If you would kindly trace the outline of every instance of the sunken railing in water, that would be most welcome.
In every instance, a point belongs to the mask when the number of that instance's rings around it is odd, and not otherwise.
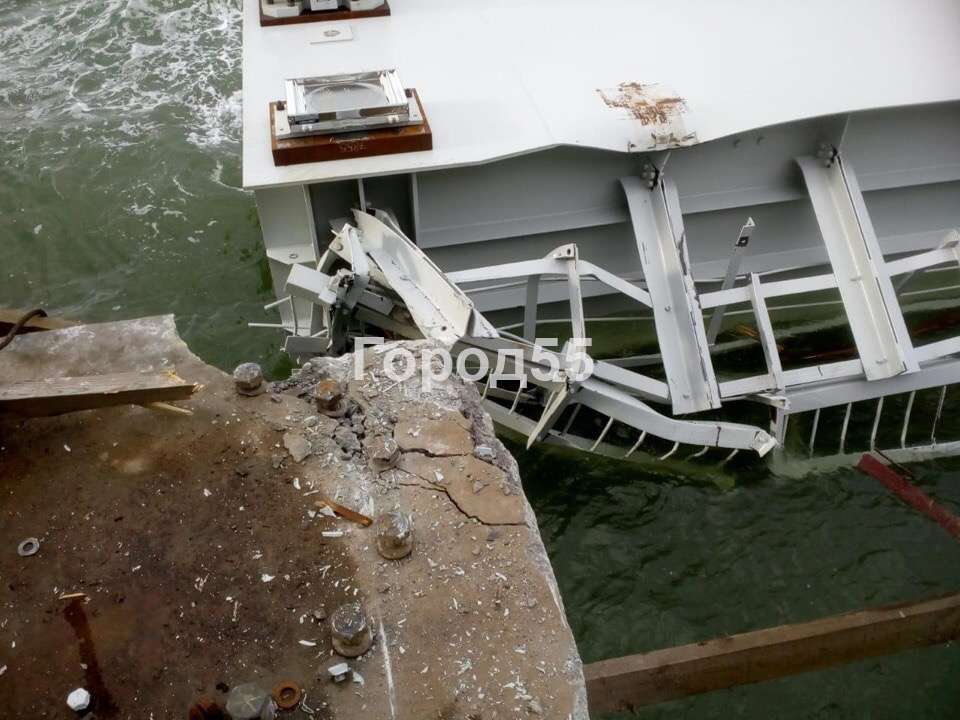
[[[770,281],[755,273],[738,276],[739,262],[755,226],[748,218],[734,244],[726,276],[718,290],[698,293],[692,276],[676,187],[659,172],[622,180],[644,275],[644,288],[580,258],[576,245],[563,245],[541,258],[443,274],[401,231],[389,211],[354,211],[354,224],[344,223],[315,268],[292,264],[285,288],[294,324],[285,347],[290,354],[302,357],[343,351],[349,338],[372,326],[399,337],[435,339],[452,347],[455,355],[467,353],[501,363],[518,380],[503,385],[486,378],[481,392],[494,421],[526,436],[528,445],[542,441],[633,460],[646,447],[660,458],[705,458],[715,448],[722,463],[744,449],[763,456],[776,447],[801,448],[800,456],[814,456],[826,430],[820,415],[838,407],[843,414],[832,456],[855,451],[848,438],[852,417],[859,417],[864,403],[874,403],[873,431],[864,449],[877,449],[878,430],[894,419],[890,406],[884,416],[884,397],[909,397],[896,450],[907,459],[958,452],[960,444],[940,442],[936,433],[950,386],[960,381],[960,336],[913,345],[896,293],[915,273],[938,267],[956,268],[960,262],[960,234],[951,230],[938,247],[890,260],[883,257],[853,173],[837,156],[798,159],[825,243],[832,272]],[[659,350],[652,359],[662,367],[663,379],[638,371],[651,362],[651,356],[602,360],[590,358],[590,375],[570,371],[570,349],[589,346],[581,282],[589,279],[652,311]],[[837,292],[854,341],[854,357],[796,369],[784,369],[767,301],[823,291]],[[747,306],[763,356],[762,372],[724,380],[714,368],[715,341],[727,307]],[[496,329],[474,306],[469,296],[488,283],[525,282],[526,294],[522,336]],[[545,281],[565,284],[570,310],[568,341],[558,352],[536,340],[540,287]],[[929,441],[908,442],[915,397],[937,394]],[[744,406],[765,407],[769,416],[747,424],[726,420]],[[806,434],[805,445],[787,437],[788,428]],[[296,315],[305,305],[313,310],[303,322]]]

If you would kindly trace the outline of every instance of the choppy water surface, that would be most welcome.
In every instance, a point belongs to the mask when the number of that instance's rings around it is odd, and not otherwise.
[[[284,370],[276,335],[246,329],[246,321],[266,319],[260,307],[272,298],[251,196],[240,190],[240,0],[121,0],[45,5],[0,1],[0,306],[43,306],[70,317],[102,320],[173,311],[183,336],[200,356],[226,369],[245,359],[260,360],[276,373]],[[513,445],[556,569],[570,619],[586,662],[888,602],[926,597],[960,588],[960,547],[938,527],[898,503],[871,480],[847,470],[797,481],[778,478],[762,469],[739,471],[717,484],[667,469],[659,474],[552,450],[525,453]],[[960,648],[942,646],[804,676],[667,704],[640,713],[645,717],[954,718],[960,705]],[[917,469],[922,486],[949,507],[960,512],[959,464],[942,462]]]
[[[198,354],[227,367],[243,359],[259,359],[271,367],[278,362],[276,337],[246,330],[246,321],[266,319],[260,307],[272,297],[251,195],[240,191],[240,0],[104,0],[76,3],[25,3],[18,0],[0,0],[0,232],[4,256],[0,268],[0,303],[12,307],[43,306],[71,317],[102,320],[173,311],[181,332]]]

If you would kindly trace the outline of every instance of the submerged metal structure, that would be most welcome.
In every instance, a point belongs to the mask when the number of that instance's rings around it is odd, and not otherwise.
[[[844,458],[860,449],[887,449],[906,459],[959,450],[938,428],[953,399],[948,388],[960,380],[960,342],[951,323],[911,334],[908,312],[948,312],[956,303],[960,190],[960,7],[946,0],[925,3],[856,1],[841,15],[825,0],[787,7],[763,3],[613,2],[593,9],[603,15],[603,32],[586,37],[582,5],[567,1],[513,5],[393,0],[389,16],[270,27],[259,24],[259,1],[246,0],[244,36],[244,185],[255,192],[268,257],[287,351],[298,357],[343,350],[351,334],[377,327],[402,337],[431,336],[472,352],[521,351],[526,367],[546,370],[565,353],[536,342],[538,336],[560,335],[569,344],[594,336],[594,373],[581,381],[564,372],[546,381],[526,373],[528,387],[485,387],[492,417],[528,438],[631,459],[648,456],[723,461],[742,449],[764,455],[777,446],[794,456]],[[419,95],[432,130],[432,150],[369,156],[371,136],[360,131],[327,138],[344,159],[280,166],[271,160],[269,107],[305,78],[318,87],[349,77],[383,77],[381,68],[396,68]],[[814,308],[841,351],[796,358],[797,336],[783,322],[788,314],[801,324]],[[752,46],[732,48],[721,28],[750,33]],[[637,43],[636,27],[658,28]],[[449,20],[461,20],[454,43]],[[731,334],[740,322],[748,338]]]

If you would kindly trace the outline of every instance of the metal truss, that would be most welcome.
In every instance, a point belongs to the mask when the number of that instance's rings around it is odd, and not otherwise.
[[[917,346],[910,340],[895,291],[916,272],[936,266],[960,265],[960,234],[953,230],[938,248],[887,261],[882,255],[852,169],[835,151],[830,158],[798,158],[829,257],[831,273],[768,281],[758,274],[739,275],[740,260],[756,226],[749,218],[739,233],[724,281],[717,290],[698,294],[692,277],[676,187],[661,172],[622,180],[645,279],[642,287],[581,258],[576,244],[561,246],[541,258],[444,273],[404,234],[389,213],[378,210],[354,211],[354,224],[344,223],[314,269],[301,264],[291,268],[284,292],[296,321],[296,304],[306,302],[314,306],[310,328],[287,337],[286,351],[299,356],[342,352],[354,323],[373,325],[400,337],[436,339],[459,352],[483,353],[491,362],[514,357],[513,367],[503,368],[523,381],[501,388],[487,378],[482,395],[494,421],[526,436],[528,445],[545,442],[631,459],[652,437],[671,443],[658,457],[701,458],[712,448],[722,448],[724,462],[743,449],[763,456],[785,441],[790,417],[815,412],[808,446],[814,448],[822,408],[846,406],[837,455],[844,455],[853,403],[877,401],[873,443],[886,396],[910,393],[900,450],[907,450],[907,432],[914,393],[931,388],[943,388],[929,446],[940,452],[935,433],[949,385],[960,381],[960,336]],[[588,339],[580,282],[588,277],[652,310],[661,353],[651,359],[662,364],[666,381],[637,371],[645,362],[592,360],[592,374],[581,378],[569,369],[569,349]],[[783,368],[767,305],[769,300],[837,288],[855,339],[857,358],[795,369]],[[766,367],[760,374],[718,381],[710,354],[728,307],[746,304],[753,316]],[[525,278],[526,298],[521,336],[496,329],[474,306],[465,287]],[[536,337],[541,282],[566,282],[570,311],[570,343],[559,351],[546,348]],[[720,420],[677,417],[717,409],[743,400],[771,407],[770,429]],[[597,433],[589,438],[576,422],[580,409],[589,407]],[[624,445],[608,442],[610,437],[630,438]],[[713,311],[706,330],[703,312]]]

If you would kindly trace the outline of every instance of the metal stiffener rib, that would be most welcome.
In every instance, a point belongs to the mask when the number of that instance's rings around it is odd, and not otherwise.
[[[668,178],[661,178],[651,191],[640,177],[626,177],[621,180],[628,204],[644,275],[653,308],[658,340],[663,360],[674,414],[690,413],[720,407],[719,391],[709,353],[701,310],[697,299],[686,251],[683,224],[676,187]]]
[[[879,380],[919,369],[898,301],[853,170],[838,155],[828,168],[814,157],[797,157],[821,231],[867,380]]]

